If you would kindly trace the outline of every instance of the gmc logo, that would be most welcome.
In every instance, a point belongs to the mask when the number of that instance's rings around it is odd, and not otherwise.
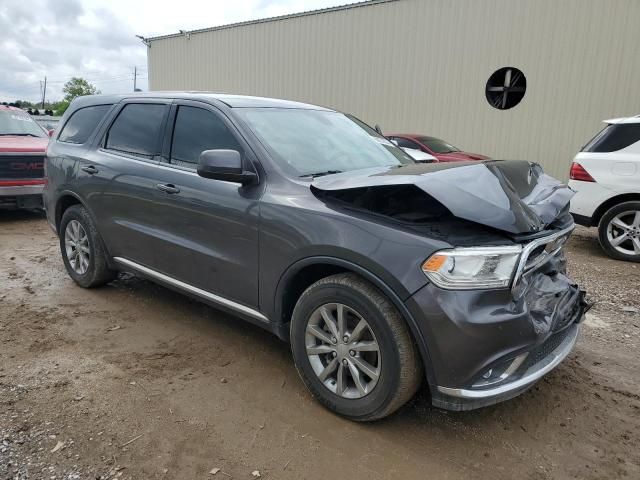
[[[21,171],[26,171],[43,170],[44,166],[44,162],[14,162],[10,164],[10,170]]]

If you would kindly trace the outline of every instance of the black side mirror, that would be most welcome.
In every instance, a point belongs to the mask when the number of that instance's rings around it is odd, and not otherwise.
[[[383,135],[382,129],[381,129],[380,125],[376,124],[374,128],[375,128],[375,131],[381,135]]]
[[[244,185],[251,184],[257,182],[257,176],[255,173],[243,170],[242,159],[240,153],[235,150],[209,150],[203,151],[200,155],[197,169],[197,173],[202,177],[207,178],[237,183]]]

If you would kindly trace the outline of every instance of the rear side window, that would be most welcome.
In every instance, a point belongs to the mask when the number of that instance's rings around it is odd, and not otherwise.
[[[583,149],[584,152],[601,152],[599,153],[618,151],[640,141],[640,123],[631,123],[629,124],[614,124],[608,125],[591,140]]]
[[[82,144],[86,142],[111,107],[111,105],[97,105],[80,109],[73,113],[71,117],[66,123],[58,138],[58,141],[67,143]]]
[[[241,147],[234,136],[219,117],[210,111],[195,107],[179,106],[174,127],[171,151],[171,163],[187,167],[193,167],[198,161],[201,152],[214,149],[230,149],[242,152]]]
[[[159,104],[127,104],[122,110],[108,131],[105,142],[105,148],[122,152],[151,157],[160,154],[160,139],[168,106]]]

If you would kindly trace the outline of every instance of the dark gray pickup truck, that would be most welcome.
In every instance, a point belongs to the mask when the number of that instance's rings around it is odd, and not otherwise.
[[[349,116],[320,107],[275,99],[201,93],[151,93],[130,95],[81,97],[71,104],[47,150],[45,204],[49,222],[59,235],[62,257],[70,276],[82,287],[96,287],[114,279],[117,271],[130,271],[233,313],[290,341],[296,367],[309,390],[329,409],[354,420],[376,420],[393,412],[410,399],[424,380],[428,383],[433,405],[458,411],[492,404],[523,392],[564,359],[575,344],[587,305],[582,290],[565,275],[564,245],[574,226],[568,211],[572,190],[544,173],[538,165],[523,161],[416,164],[407,154],[373,130]]]

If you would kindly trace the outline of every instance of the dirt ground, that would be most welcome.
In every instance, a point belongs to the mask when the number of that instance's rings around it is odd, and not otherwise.
[[[600,251],[593,231],[578,229],[569,246],[570,274],[587,288],[595,302],[573,355],[527,393],[507,403],[467,413],[452,413],[430,408],[424,391],[396,415],[375,424],[356,424],[331,414],[313,400],[297,377],[287,345],[264,331],[166,289],[131,276],[123,276],[105,288],[87,291],[76,286],[64,272],[56,239],[42,217],[32,213],[0,212],[0,479],[250,479],[258,477],[277,479],[453,479],[466,478],[583,479],[640,478],[640,265],[609,260]]]

